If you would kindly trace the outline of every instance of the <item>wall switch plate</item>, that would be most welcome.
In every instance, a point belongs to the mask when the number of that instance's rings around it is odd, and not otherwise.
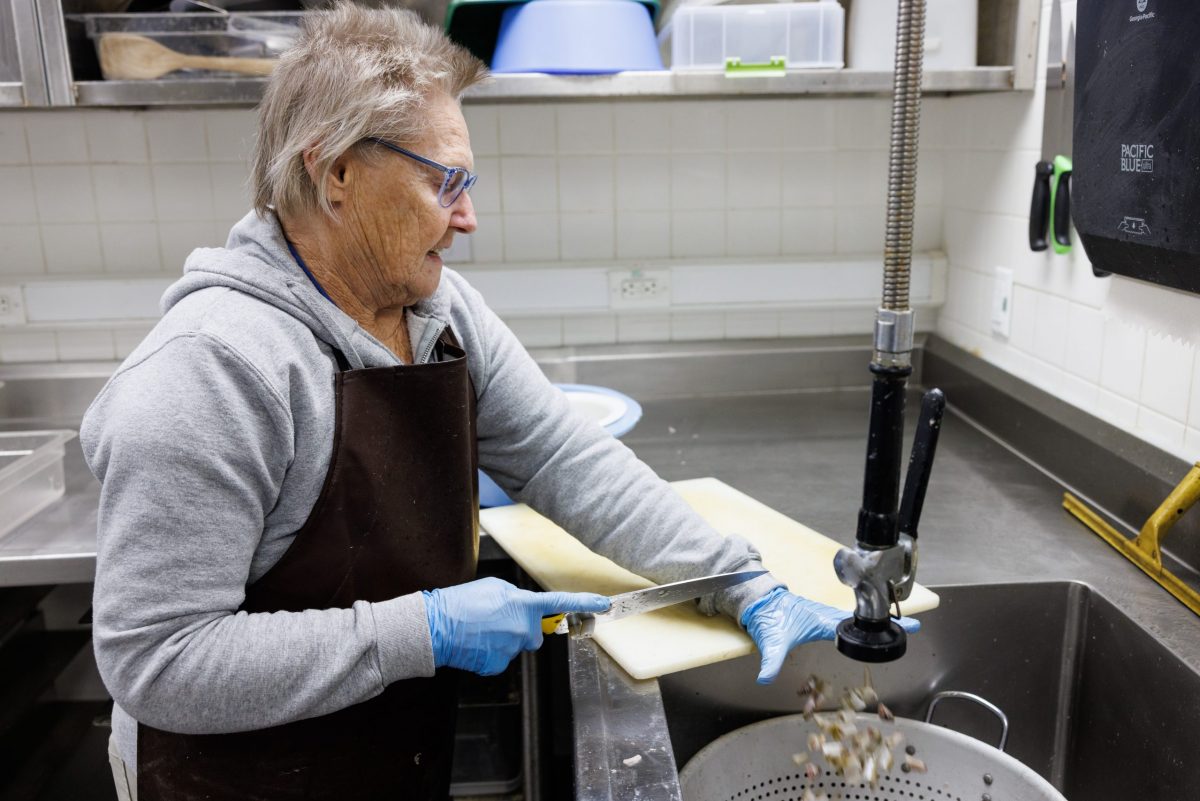
[[[1010,336],[1011,326],[1013,287],[1013,272],[1010,268],[997,267],[994,280],[991,314],[991,326],[993,333],[1006,338]]]
[[[610,308],[615,309],[644,308],[662,308],[670,306],[670,271],[633,269],[624,271],[609,271],[609,284]]]
[[[0,286],[0,327],[24,325],[27,321],[22,290],[19,285]]]

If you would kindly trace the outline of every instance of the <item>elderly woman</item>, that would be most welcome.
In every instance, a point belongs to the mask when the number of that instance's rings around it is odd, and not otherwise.
[[[275,69],[261,106],[253,173],[255,209],[233,228],[225,248],[196,250],[163,300],[164,317],[109,381],[84,419],[81,437],[90,467],[102,482],[94,626],[97,663],[114,700],[112,759],[120,793],[143,799],[442,799],[448,794],[457,671],[497,674],[520,652],[541,646],[541,616],[568,610],[603,611],[602,595],[527,592],[495,579],[474,580],[477,552],[476,468],[481,465],[507,491],[559,523],[600,554],[660,582],[760,566],[746,542],[716,534],[620,442],[575,414],[485,302],[440,256],[457,235],[474,232],[472,152],[458,98],[487,73],[481,62],[408,13],[345,5],[315,16]],[[791,646],[830,637],[842,613],[791,595],[769,574],[702,601],[705,611],[729,613],[746,627],[764,653],[760,682],[775,678]]]

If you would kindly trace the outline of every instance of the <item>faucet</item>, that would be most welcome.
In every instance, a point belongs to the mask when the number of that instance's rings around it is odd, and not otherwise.
[[[912,372],[913,314],[909,301],[924,32],[925,0],[899,0],[887,201],[883,299],[876,315],[871,370],[873,377],[862,507],[859,511],[855,547],[838,550],[833,563],[838,578],[855,591],[855,614],[837,627],[836,647],[845,655],[864,662],[889,662],[902,656],[906,649],[906,633],[892,618],[890,610],[908,597],[915,579],[917,560],[917,529],[945,404],[944,394],[935,388],[925,394],[899,512],[897,506],[907,381]]]

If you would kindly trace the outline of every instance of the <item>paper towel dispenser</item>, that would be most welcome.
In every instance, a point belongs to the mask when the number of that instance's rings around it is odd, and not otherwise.
[[[1077,8],[1075,104],[1073,142],[1072,216],[1088,256],[1095,268],[1200,294],[1200,0],[1079,0]]]

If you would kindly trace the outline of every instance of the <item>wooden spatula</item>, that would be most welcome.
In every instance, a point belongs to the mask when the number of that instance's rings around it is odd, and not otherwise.
[[[102,35],[98,48],[101,67],[106,78],[112,80],[151,80],[180,69],[213,70],[263,76],[270,74],[276,62],[274,59],[186,55],[170,49],[149,38],[137,34],[116,33]]]

